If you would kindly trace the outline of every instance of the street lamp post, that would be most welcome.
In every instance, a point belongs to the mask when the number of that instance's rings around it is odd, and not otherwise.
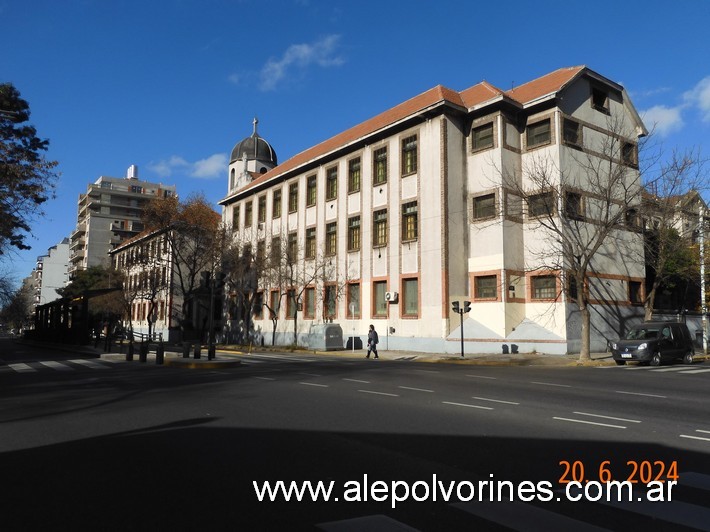
[[[699,237],[700,259],[700,273],[701,295],[701,318],[703,350],[704,355],[707,356],[708,352],[708,339],[707,316],[706,293],[705,270],[705,210],[703,205],[701,205],[699,211]]]

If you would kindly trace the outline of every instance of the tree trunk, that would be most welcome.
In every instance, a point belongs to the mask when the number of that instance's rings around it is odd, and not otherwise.
[[[581,328],[581,345],[579,357],[579,362],[588,362],[591,360],[590,351],[590,334],[591,330],[590,323],[590,311],[586,304],[580,306],[580,309],[582,321]]]
[[[294,339],[293,344],[294,346],[298,346],[297,330],[298,317],[297,319],[298,313],[297,309],[294,315]]]
[[[654,283],[652,287],[647,296],[644,306],[644,313],[645,311],[644,320],[647,321],[651,321],[653,314],[653,309],[655,302],[655,297],[657,290],[657,285]]]

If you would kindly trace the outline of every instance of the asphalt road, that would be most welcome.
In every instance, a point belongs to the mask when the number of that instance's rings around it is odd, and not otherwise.
[[[81,358],[74,355],[28,350],[14,356],[6,343],[1,345],[5,365],[0,365],[0,467],[3,491],[0,500],[3,530],[356,530],[575,530],[596,529],[707,530],[710,525],[710,418],[707,414],[710,365],[656,367],[504,367],[290,355],[246,355],[240,367],[215,370],[196,370]],[[675,471],[679,477],[670,502],[570,502],[565,500],[562,480],[641,479],[650,475],[672,481]],[[551,500],[500,502],[470,502],[431,500],[438,484],[479,491],[483,482],[508,481],[517,488],[522,482],[550,482]],[[332,502],[258,502],[253,482],[261,489],[266,480],[333,482]],[[378,502],[374,482],[407,482],[423,500],[392,503],[391,498]]]

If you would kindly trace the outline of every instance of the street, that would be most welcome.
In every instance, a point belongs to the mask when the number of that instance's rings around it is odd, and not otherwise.
[[[354,358],[336,355],[259,354],[242,356],[241,367],[196,370],[28,351],[16,356],[5,342],[0,370],[0,466],[3,472],[3,530],[50,528],[54,530],[357,530],[500,530],[639,529],[668,530],[709,529],[710,426],[707,410],[710,364],[645,367],[509,367]],[[431,483],[433,477],[442,483],[496,481],[551,483],[554,499],[511,502],[409,501],[343,500],[343,488],[349,481]],[[672,502],[570,502],[563,499],[564,480],[602,481],[606,471],[615,480],[642,480],[652,467],[653,477],[671,481],[673,463],[678,469]],[[258,502],[253,482],[332,481],[340,501]]]

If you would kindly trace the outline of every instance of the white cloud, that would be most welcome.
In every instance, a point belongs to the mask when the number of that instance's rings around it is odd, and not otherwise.
[[[340,38],[340,35],[330,35],[310,44],[295,44],[290,46],[280,59],[269,59],[260,72],[260,88],[265,91],[274,90],[280,82],[287,78],[292,70],[296,69],[302,74],[309,66],[314,65],[325,68],[344,64],[344,59],[336,54]]]
[[[684,94],[684,100],[691,105],[698,108],[700,110],[703,122],[710,122],[710,76],[707,76],[698,83],[689,91]]]
[[[149,170],[155,173],[159,177],[164,178],[169,177],[177,173],[182,173],[200,179],[210,179],[220,177],[226,173],[227,165],[227,157],[222,152],[194,162],[190,162],[179,156],[171,156],[169,159],[156,162],[152,162],[147,165]]]
[[[642,119],[649,130],[653,130],[662,136],[666,136],[681,129],[684,124],[681,112],[684,106],[671,107],[667,107],[663,105],[657,105],[641,113]]]

